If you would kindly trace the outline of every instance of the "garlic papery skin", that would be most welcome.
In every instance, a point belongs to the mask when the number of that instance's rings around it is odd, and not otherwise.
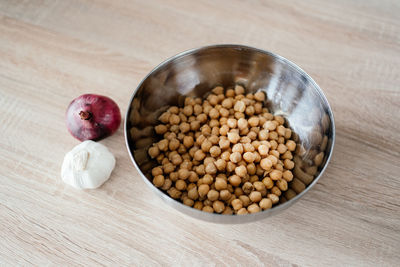
[[[61,175],[63,182],[79,189],[92,189],[100,187],[104,182],[108,180],[115,166],[116,160],[112,153],[102,144],[89,140],[87,140],[74,147],[71,151],[66,154],[62,166]]]

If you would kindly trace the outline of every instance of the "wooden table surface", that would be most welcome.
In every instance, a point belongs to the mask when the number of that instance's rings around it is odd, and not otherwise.
[[[398,266],[400,259],[400,111],[400,2],[395,0],[373,1],[315,1],[174,1],[78,0],[64,1],[42,0],[0,0],[0,265],[205,265],[329,266]],[[195,220],[172,209],[156,197],[141,179],[132,164],[125,147],[122,126],[115,135],[102,141],[116,156],[117,164],[110,180],[97,190],[79,191],[64,184],[60,177],[60,168],[65,153],[79,143],[66,131],[64,114],[69,102],[80,94],[91,92],[111,96],[125,113],[130,96],[142,78],[161,61],[183,50],[216,43],[235,43],[253,46],[280,54],[295,62],[311,75],[323,89],[333,109],[336,121],[337,137],[333,158],[324,176],[317,185],[296,204],[281,214],[262,221],[241,225],[218,225]]]

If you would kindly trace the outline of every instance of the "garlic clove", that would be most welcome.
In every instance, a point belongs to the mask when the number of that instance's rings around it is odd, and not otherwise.
[[[112,170],[114,169],[116,160],[112,153],[102,144],[89,140],[87,140],[74,147],[72,150],[65,155],[62,167],[61,174],[62,180],[66,183],[78,189],[92,189],[97,188],[110,178]]]

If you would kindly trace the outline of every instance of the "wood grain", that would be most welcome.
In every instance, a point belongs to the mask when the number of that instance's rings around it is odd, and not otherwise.
[[[43,1],[1,0],[0,8],[0,265],[188,265],[345,266],[396,266],[400,260],[400,161],[400,70],[400,2],[394,0],[340,1],[149,1],[99,0]],[[309,73],[323,89],[334,111],[337,129],[337,140],[333,158],[323,178],[304,198],[283,213],[260,222],[242,225],[217,225],[191,219],[168,207],[154,196],[138,175],[131,163],[125,148],[122,128],[113,136],[103,141],[117,157],[117,165],[111,179],[98,190],[78,191],[63,184],[60,178],[60,167],[64,154],[78,143],[68,133],[64,125],[64,111],[74,97],[89,92],[107,95],[116,100],[124,113],[134,88],[151,69],[166,58],[187,49],[215,43],[236,43],[254,46],[280,54],[295,62]]]

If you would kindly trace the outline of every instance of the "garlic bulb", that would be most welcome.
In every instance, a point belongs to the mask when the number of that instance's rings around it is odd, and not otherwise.
[[[109,179],[111,173],[115,166],[116,159],[111,152],[102,144],[89,140],[87,140],[74,147],[71,151],[66,154],[62,165],[61,176],[64,182],[78,189],[92,189],[97,188]]]

